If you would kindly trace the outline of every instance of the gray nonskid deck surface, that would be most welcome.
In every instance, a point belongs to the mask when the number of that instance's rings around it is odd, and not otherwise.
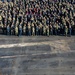
[[[0,75],[75,75],[75,38],[74,36],[70,37],[53,36],[47,37],[41,36],[29,37],[23,36],[19,37],[11,36],[0,36]]]

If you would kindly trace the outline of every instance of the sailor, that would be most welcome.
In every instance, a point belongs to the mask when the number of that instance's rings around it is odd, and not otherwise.
[[[72,30],[72,28],[70,24],[69,26],[69,36],[71,36]]]
[[[37,24],[36,26],[36,34],[38,37],[39,33],[39,28]]]
[[[7,28],[7,35],[10,35],[10,27],[8,23]]]
[[[39,27],[40,31],[40,35],[42,35],[42,23],[40,23]]]
[[[26,23],[24,23],[23,30],[23,35],[26,35]]]
[[[14,33],[14,23],[12,23],[11,28],[11,35],[15,34]]]
[[[29,22],[28,25],[28,36],[31,36],[31,26]]]
[[[52,25],[49,26],[50,30],[50,35],[53,35],[53,29]]]
[[[43,25],[43,34],[45,37],[46,33],[46,27],[47,26]]]
[[[68,32],[68,28],[69,27],[65,26],[65,36],[67,36]]]
[[[32,36],[36,35],[35,34],[35,28],[33,24],[32,29]]]
[[[47,36],[49,36],[49,26],[46,26]]]
[[[22,21],[19,26],[19,36],[23,35],[22,34]]]
[[[19,32],[18,28],[19,22],[17,19],[15,27],[15,35],[18,36],[18,30]]]
[[[59,24],[55,23],[55,35],[59,34],[58,33],[58,25]]]
[[[18,26],[15,26],[15,35],[18,36]]]
[[[2,16],[0,14],[0,21],[2,21]]]

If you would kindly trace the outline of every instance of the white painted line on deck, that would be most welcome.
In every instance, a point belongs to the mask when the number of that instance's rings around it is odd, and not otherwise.
[[[45,44],[49,44],[48,43],[42,42],[40,43],[24,43],[12,44],[0,45],[0,48],[8,48],[19,47],[32,46]]]
[[[5,58],[3,59],[8,58],[14,58],[26,56],[26,57],[29,56],[38,56],[43,55],[47,55],[58,54],[56,53],[51,52],[49,53],[50,52],[46,52],[44,53],[40,53],[28,55],[29,54],[24,55],[26,54],[21,55],[17,55],[7,56],[0,56],[0,58]],[[64,53],[64,52],[63,51],[63,53]]]
[[[18,55],[6,56],[0,56],[0,58],[13,58],[26,56],[36,56],[43,55],[52,54],[56,54],[54,53],[50,52],[52,53],[41,53],[28,55],[22,54],[24,55]]]
[[[36,42],[26,43],[22,43],[10,44],[0,45],[0,48],[7,48],[20,47],[30,46],[34,46],[37,45],[35,46],[44,45],[48,45],[53,46],[59,48],[59,47],[63,48],[65,46],[66,42],[64,40],[58,41],[59,40],[55,41],[50,41],[40,42]],[[67,45],[65,48],[68,48],[69,49]]]
[[[0,59],[9,59],[9,58],[25,57],[25,56],[28,57],[28,56],[31,57],[31,56],[40,56],[40,55],[53,55],[53,54],[57,54],[58,52],[56,53],[55,52],[51,52],[49,53],[49,52],[45,52],[45,53],[37,53],[37,54],[31,54],[31,55],[29,55],[27,54],[25,55],[24,53],[23,55],[12,55],[12,56],[0,56]],[[62,52],[62,55],[63,53],[68,53],[68,52]],[[69,52],[73,52],[73,51],[69,51]],[[61,54],[61,52],[59,52]],[[59,58],[61,58],[59,57]],[[75,51],[74,52],[75,52]],[[56,58],[56,57],[55,58]]]

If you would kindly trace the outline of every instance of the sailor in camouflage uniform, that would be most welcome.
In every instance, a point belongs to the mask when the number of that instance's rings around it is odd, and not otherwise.
[[[28,25],[28,36],[31,36],[31,26],[29,22]]]
[[[11,28],[11,35],[15,34],[14,33],[14,27],[15,29],[14,24],[15,23],[12,23]]]
[[[56,22],[54,28],[55,28],[54,31],[55,31],[55,35],[59,34],[58,33],[58,24]]]
[[[53,28],[51,24],[49,27],[50,31],[50,35],[53,35]]]
[[[15,28],[15,35],[18,36],[18,30],[19,32],[18,27],[19,24],[18,20],[17,20]]]
[[[68,28],[69,27],[65,26],[65,36],[67,36],[68,32]]]
[[[19,36],[23,35],[22,34],[22,21],[19,25]]]
[[[32,36],[36,35],[35,34],[35,28],[33,22],[32,24]]]
[[[46,27],[47,26],[43,25],[43,35],[46,35]]]
[[[15,35],[18,36],[18,26],[15,26]]]
[[[49,36],[49,26],[46,26],[47,36]]]
[[[26,35],[26,23],[24,23],[23,30],[23,35]]]
[[[39,28],[37,24],[36,25],[36,34],[38,37],[39,33]]]
[[[69,26],[69,36],[71,36],[72,32],[72,28],[70,24]]]
[[[10,27],[8,23],[7,28],[7,35],[10,35]]]
[[[39,27],[40,31],[40,35],[42,35],[42,23],[40,23]]]
[[[0,32],[3,33],[3,26],[4,26],[1,20],[0,23]]]

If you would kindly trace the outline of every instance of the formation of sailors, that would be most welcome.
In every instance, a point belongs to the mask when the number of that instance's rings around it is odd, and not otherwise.
[[[47,34],[47,36],[52,35],[66,35],[67,37],[68,33],[71,37],[71,35],[75,35],[75,6],[74,2],[75,4],[74,0],[60,0],[56,1],[56,0],[52,2],[51,0],[26,0],[25,4],[25,8],[24,5],[24,4],[22,0],[16,0],[16,2],[11,2],[3,1],[5,2],[0,1],[0,31],[2,28],[2,34],[13,35],[19,35],[17,36],[25,35],[29,36],[34,35],[32,36],[38,35],[42,35],[46,36]]]

